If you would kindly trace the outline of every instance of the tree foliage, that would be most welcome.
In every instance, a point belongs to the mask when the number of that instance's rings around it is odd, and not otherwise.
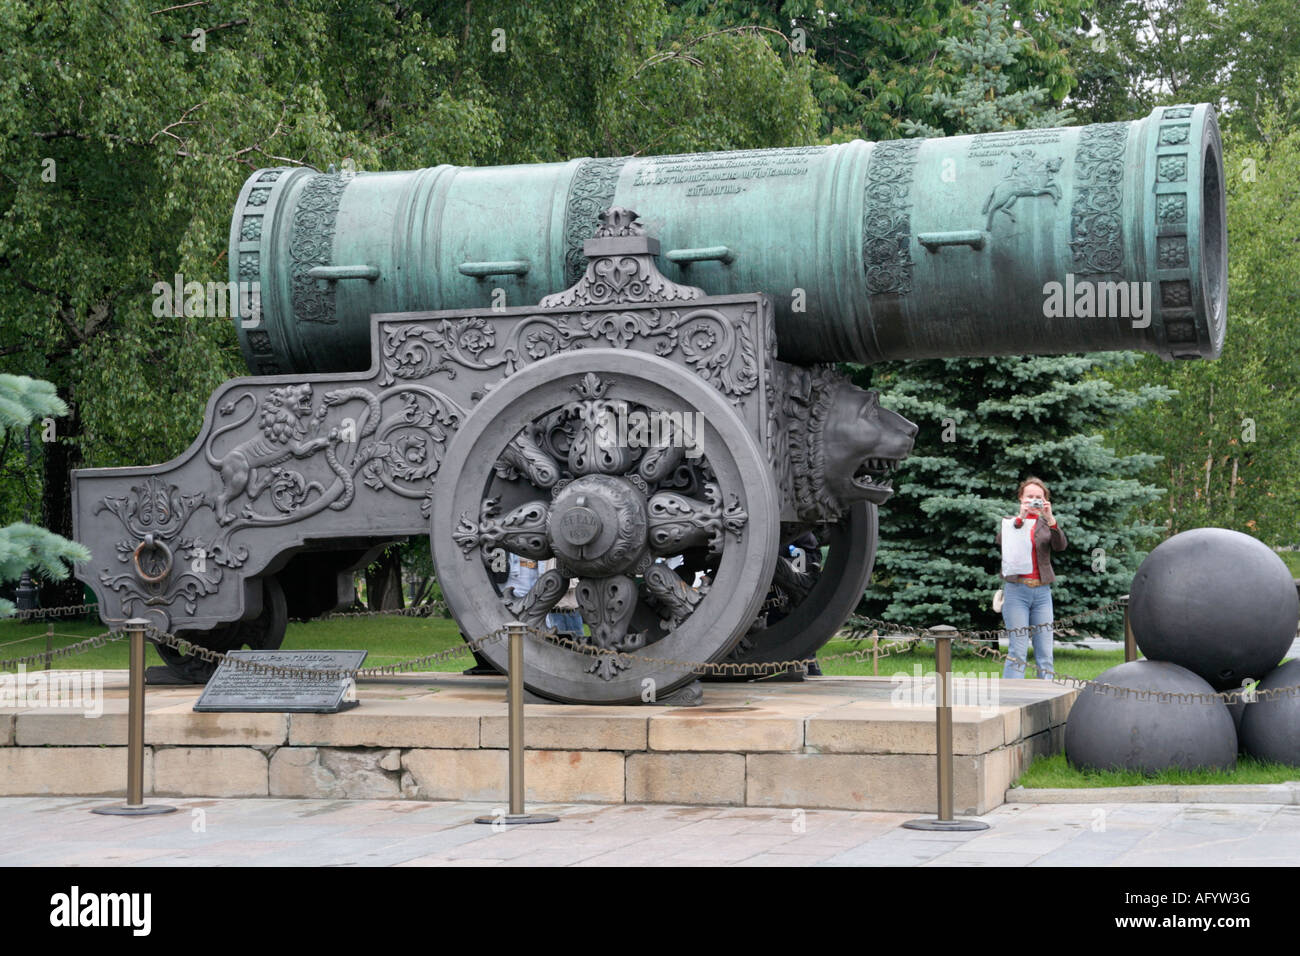
[[[1100,0],[1089,7],[1087,36],[1078,39],[1069,55],[1079,84],[1071,96],[1072,104],[1089,123],[1133,118],[1135,113],[1148,113],[1154,106],[1180,102],[1211,102],[1222,112],[1221,123],[1234,133],[1256,141],[1266,135],[1264,116],[1277,113],[1292,127],[1300,120],[1300,102],[1285,81],[1300,62],[1300,21],[1290,0]]]
[[[1147,381],[1177,390],[1177,399],[1117,422],[1108,435],[1119,448],[1156,452],[1164,459],[1147,474],[1169,492],[1143,512],[1171,532],[1209,525],[1235,528],[1276,545],[1300,542],[1296,474],[1300,472],[1300,436],[1290,422],[1300,370],[1300,345],[1293,316],[1295,277],[1300,266],[1296,215],[1300,162],[1300,26],[1291,7],[1275,1],[1211,3],[1201,0],[1109,0],[1098,5],[1089,42],[1074,49],[1080,83],[1074,107],[1091,121],[1121,119],[1165,103],[1210,101],[1220,108],[1224,132],[1229,264],[1227,333],[1223,355],[1217,361],[1170,365],[1146,355],[1130,368],[1105,373],[1118,386]]]
[[[873,141],[904,136],[909,121],[950,134],[971,129],[959,116],[949,115],[942,96],[965,83],[964,66],[951,43],[981,43],[978,11],[958,0],[885,0],[881,2],[826,3],[819,0],[721,0],[673,0],[685,30],[702,23],[719,30],[747,25],[763,31],[775,47],[809,59],[811,85],[821,112],[819,135],[829,143],[861,138]],[[1007,94],[1042,88],[1047,103],[1059,104],[1072,88],[1074,69],[1067,50],[1081,23],[1082,0],[1009,0],[1007,15],[1024,41],[1016,57],[994,67],[1005,80]]]
[[[972,11],[969,34],[945,37],[940,46],[955,66],[955,89],[939,89],[927,98],[950,128],[965,133],[994,132],[1017,128],[1066,126],[1071,120],[1070,110],[1048,107],[1052,91],[1042,86],[1015,88],[1013,68],[1035,47],[1030,34],[1007,27],[1011,16],[1007,2],[979,2]],[[921,122],[909,120],[902,125],[909,136],[943,136],[947,130]]]
[[[55,6],[0,0],[0,117],[0,368],[50,380],[70,408],[44,458],[42,524],[68,534],[71,468],[163,462],[181,452],[197,435],[207,397],[219,383],[243,371],[233,330],[225,317],[153,315],[153,285],[181,273],[187,281],[225,281],[229,214],[243,178],[259,167],[350,163],[358,170],[405,169],[448,163],[480,165],[559,160],[585,155],[788,145],[810,142],[816,114],[804,63],[778,54],[752,32],[673,31],[670,13],[656,0],[554,4],[337,2],[156,4],[75,0]]]
[[[25,521],[0,527],[0,583],[18,580],[24,571],[33,570],[49,579],[62,580],[68,577],[69,572],[65,562],[87,561],[90,556],[86,548]],[[67,408],[58,397],[52,384],[22,376],[0,374],[0,439],[6,446],[17,431],[26,428],[32,421],[66,414]],[[14,609],[12,602],[0,597],[0,618],[12,614]]]

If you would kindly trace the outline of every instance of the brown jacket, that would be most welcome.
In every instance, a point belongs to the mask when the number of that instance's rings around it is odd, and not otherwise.
[[[1049,527],[1039,518],[1034,529],[1034,547],[1039,576],[1043,584],[1050,585],[1056,580],[1051,563],[1051,551],[1064,551],[1067,546],[1066,538],[1060,527]],[[1002,519],[999,519],[996,541],[1000,547],[1002,538]],[[1010,583],[1020,580],[1015,576],[1003,578]]]

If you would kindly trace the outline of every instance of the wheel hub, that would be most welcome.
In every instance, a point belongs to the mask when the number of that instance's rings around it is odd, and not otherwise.
[[[622,478],[603,475],[590,475],[576,479],[565,486],[556,494],[548,518],[548,537],[552,550],[566,567],[580,575],[604,577],[636,570],[640,564],[648,560],[646,537],[648,523],[645,494],[631,482]]]

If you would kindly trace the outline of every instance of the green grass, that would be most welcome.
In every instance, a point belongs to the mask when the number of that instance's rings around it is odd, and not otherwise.
[[[1284,561],[1294,578],[1300,578],[1300,552],[1290,551],[1285,552],[1277,552],[1280,558]]]
[[[1123,662],[1123,650],[1092,650],[1084,648],[1058,648],[1054,653],[1054,666],[1059,675],[1087,679],[1094,678],[1105,670]],[[866,651],[862,660],[823,660],[821,664],[824,675],[872,675],[873,671],[869,642],[855,642],[837,639],[830,642],[819,652],[819,658],[850,651]],[[879,658],[879,676],[891,676],[896,673],[913,675],[919,665],[921,674],[934,673],[935,657],[933,646],[919,645],[913,650]],[[1002,674],[1003,661],[977,656],[972,652],[956,648],[953,655],[952,670],[958,674]],[[1026,673],[1034,674],[1032,667]]]
[[[290,623],[283,646],[287,649],[368,649],[366,667],[389,664],[461,645],[458,628],[449,618],[358,617]],[[1122,651],[1097,651],[1082,649],[1059,649],[1054,656],[1059,673],[1088,679],[1123,660]],[[0,658],[24,656],[45,650],[47,624],[0,622]],[[128,644],[123,640],[81,654],[53,659],[52,666],[57,669],[126,669]],[[934,672],[934,648],[921,645],[912,651],[892,655],[879,660],[879,674],[887,677],[899,672],[911,675],[919,665],[922,674]],[[97,622],[60,620],[53,624],[52,648],[58,648],[107,630]],[[1001,674],[1001,663],[958,650],[954,653],[953,672],[967,674]],[[827,661],[822,664],[825,675],[872,675],[873,669],[869,653],[860,661]],[[869,650],[870,644],[835,640],[822,649],[820,656],[855,650]],[[448,663],[434,664],[435,669],[459,670],[470,665],[469,654]],[[151,646],[148,651],[148,664],[162,663]]]
[[[462,645],[455,622],[442,618],[358,617],[290,623],[283,646],[287,649],[368,649],[366,667],[389,664]],[[1083,649],[1057,649],[1054,660],[1059,673],[1073,677],[1091,678],[1123,660],[1122,651],[1099,651]],[[48,624],[0,622],[0,659],[39,653],[45,649]],[[126,669],[127,665],[127,643],[121,641],[77,655],[55,658],[51,665],[57,669]],[[879,675],[913,674],[918,665],[924,675],[934,671],[934,648],[919,644],[914,650],[879,659]],[[97,622],[62,620],[53,623],[52,648],[59,648],[107,630]],[[1002,663],[956,649],[952,669],[958,674],[1001,674]],[[825,675],[873,675],[872,661],[868,652],[861,661],[825,661],[822,665]],[[818,653],[822,657],[848,651],[870,649],[870,644],[835,639]],[[458,670],[468,666],[472,659],[466,656],[434,665],[437,669]],[[162,663],[151,646],[148,651],[148,664]]]
[[[287,649],[367,649],[369,653],[364,666],[380,666],[463,645],[454,621],[440,618],[359,617],[350,619],[319,620],[305,623],[290,622],[283,646]],[[39,653],[45,649],[47,624],[0,622],[0,660]],[[53,659],[54,669],[125,669],[128,665],[127,641],[120,641],[79,654]],[[60,620],[53,625],[52,648],[58,648],[108,630],[98,622]],[[433,665],[435,670],[460,670],[473,664],[472,658],[467,651],[463,656]],[[156,651],[151,645],[147,651],[147,664],[161,664]]]
[[[364,666],[381,666],[464,645],[454,620],[442,618],[376,618],[363,618],[322,620],[290,624],[283,647],[287,649],[365,649],[369,652]],[[467,650],[464,655],[445,663],[437,662],[431,668],[437,670],[460,670],[473,665],[472,657]]]
[[[1080,771],[1070,766],[1062,752],[1051,756],[1037,758],[1015,783],[1027,788],[1094,788],[1163,785],[1269,784],[1300,781],[1300,767],[1267,763],[1248,756],[1239,756],[1236,770],[1229,772],[1208,769],[1194,770],[1171,769],[1150,776],[1134,771]]]

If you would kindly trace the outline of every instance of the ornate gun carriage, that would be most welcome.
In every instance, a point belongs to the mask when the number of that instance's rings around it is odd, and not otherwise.
[[[254,283],[236,323],[251,373],[215,391],[198,441],[175,461],[152,467],[79,470],[74,476],[76,534],[95,556],[79,573],[97,594],[105,620],[138,615],[213,648],[278,645],[287,616],[313,616],[335,607],[352,570],[392,540],[428,533],[442,590],[464,634],[485,636],[515,617],[540,626],[573,577],[589,643],[624,655],[587,656],[557,644],[529,642],[525,680],[537,694],[564,701],[639,702],[649,679],[660,697],[692,681],[691,661],[781,661],[810,656],[841,625],[868,583],[877,540],[876,507],[892,493],[888,475],[910,451],[917,428],[837,373],[829,362],[1138,348],[1170,358],[1217,356],[1224,336],[1226,255],[1221,148],[1211,108],[1163,107],[1137,122],[925,140],[474,169],[444,166],[408,173],[339,174],[275,168],[254,173],[240,192],[230,232],[231,283]],[[505,600],[492,577],[506,553],[557,562],[521,600]],[[796,570],[785,545],[811,530],[830,548],[821,568]],[[1092,310],[1047,307],[1050,283],[1094,291]],[[166,651],[174,670],[202,678],[201,662]],[[501,668],[504,648],[483,650]]]

